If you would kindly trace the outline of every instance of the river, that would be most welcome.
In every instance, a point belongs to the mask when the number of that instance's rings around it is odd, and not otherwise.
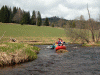
[[[76,45],[67,45],[67,49],[69,52],[61,54],[57,54],[54,49],[49,49],[45,48],[49,45],[35,45],[41,48],[39,55],[38,53],[38,58],[35,60],[30,62],[22,63],[22,64],[9,67],[0,68],[0,75],[100,75],[100,47],[83,47]]]

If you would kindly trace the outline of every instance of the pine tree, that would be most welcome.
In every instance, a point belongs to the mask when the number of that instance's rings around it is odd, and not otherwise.
[[[39,11],[38,10],[37,21],[37,26],[41,26],[42,24],[41,15]]]
[[[45,26],[49,26],[49,21],[47,17],[46,18],[44,24]]]
[[[13,7],[13,17],[17,12],[17,8],[15,7]]]
[[[21,24],[30,24],[30,13],[28,12],[24,12],[21,22]]]
[[[18,8],[14,7],[13,6],[12,18],[12,22],[14,22],[13,18],[17,12],[18,10]]]
[[[31,19],[31,23],[32,25],[36,25],[36,16],[35,11],[33,11]]]
[[[8,7],[6,5],[2,7],[1,10],[1,22],[5,23],[9,23],[10,13]]]
[[[0,23],[1,21],[1,9],[0,11]]]
[[[4,12],[5,8],[4,5],[1,9],[1,22],[5,23],[4,22]]]
[[[13,14],[11,8],[9,10],[10,15],[9,19],[9,23],[12,23]]]

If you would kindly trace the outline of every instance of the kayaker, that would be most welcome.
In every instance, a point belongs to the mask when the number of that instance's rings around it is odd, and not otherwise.
[[[62,47],[64,43],[65,43],[61,38],[60,40]]]
[[[61,43],[61,39],[59,38],[58,38],[59,39],[58,44],[59,47]]]

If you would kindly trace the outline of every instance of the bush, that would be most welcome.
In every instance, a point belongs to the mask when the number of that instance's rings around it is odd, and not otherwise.
[[[54,24],[52,24],[52,27],[54,27]]]

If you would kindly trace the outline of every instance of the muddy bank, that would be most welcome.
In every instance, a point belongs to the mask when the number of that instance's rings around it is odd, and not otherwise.
[[[83,47],[76,45],[67,46],[67,50],[70,52],[66,53],[60,54],[55,53],[55,50],[47,49],[46,50],[47,45],[43,45],[41,46],[37,46],[41,48],[39,55],[38,53],[38,58],[34,61],[22,64],[18,66],[8,67],[4,68],[0,68],[0,75],[100,75],[100,47]]]

